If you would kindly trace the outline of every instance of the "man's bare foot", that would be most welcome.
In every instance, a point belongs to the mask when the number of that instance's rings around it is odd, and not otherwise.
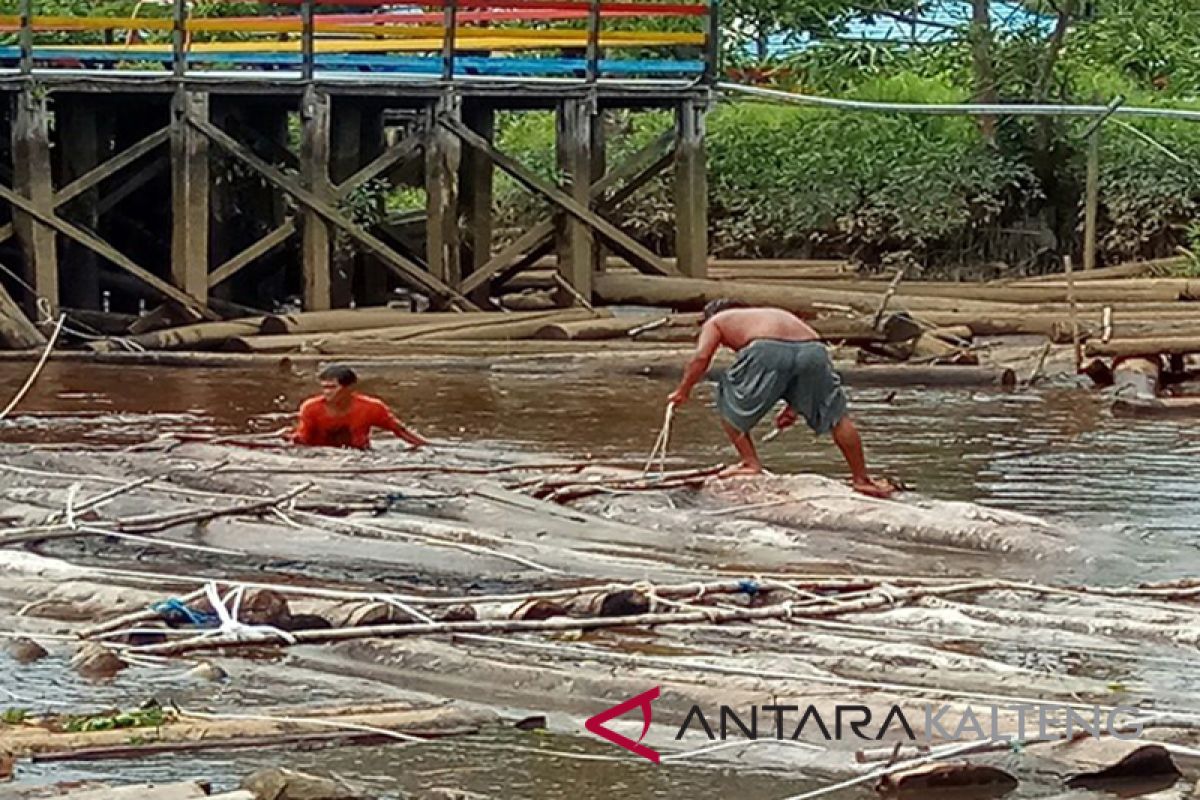
[[[742,476],[757,475],[762,474],[763,470],[760,464],[742,462],[726,468],[716,475],[719,478],[724,478]]]
[[[889,498],[898,491],[898,487],[888,480],[868,477],[861,479],[852,480],[852,486],[854,490],[867,496],[883,499]]]

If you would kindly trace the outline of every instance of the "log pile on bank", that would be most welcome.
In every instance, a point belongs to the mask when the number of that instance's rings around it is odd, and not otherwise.
[[[65,347],[79,349],[73,356],[60,350],[58,356],[155,364],[232,366],[258,358],[387,360],[436,355],[449,357],[580,358],[596,355],[679,363],[698,332],[703,304],[718,297],[787,309],[806,319],[837,351],[839,361],[864,365],[866,382],[881,383],[886,375],[902,383],[1011,385],[1017,380],[1034,381],[1043,374],[1042,341],[1052,348],[1073,347],[1080,352],[1079,373],[1108,376],[1127,358],[1161,360],[1164,394],[1190,376],[1184,360],[1200,349],[1200,280],[1158,276],[1164,269],[1180,267],[1181,258],[1125,265],[1087,272],[990,283],[960,283],[911,280],[902,275],[865,277],[842,262],[712,262],[709,279],[644,276],[614,258],[607,271],[596,276],[592,298],[574,298],[575,308],[553,308],[552,293],[563,299],[550,259],[508,281],[507,290],[525,288],[526,295],[499,294],[496,311],[416,312],[402,308],[380,307],[244,316],[222,321],[177,323],[190,317],[168,304],[141,317],[70,312]],[[0,296],[0,340],[35,355],[46,336]],[[1130,413],[1192,413],[1197,403],[1160,394],[1120,406]],[[992,356],[997,346],[1021,336],[1027,353],[1015,374]],[[78,336],[86,326],[103,328],[107,335]],[[535,295],[547,302],[517,302]]]

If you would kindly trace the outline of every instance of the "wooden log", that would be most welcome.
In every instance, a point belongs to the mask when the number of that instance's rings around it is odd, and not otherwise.
[[[418,334],[409,338],[414,341],[433,339],[444,341],[473,340],[505,340],[533,338],[537,332],[547,324],[541,320],[514,320],[514,321],[464,326]],[[563,322],[578,322],[596,320],[598,314],[605,314],[609,312],[595,312],[584,309],[559,312],[556,316],[557,320]]]
[[[656,319],[655,315],[638,315],[606,318],[595,318],[576,321],[558,322],[544,325],[537,329],[532,338],[551,340],[598,340],[627,338],[630,332]]]
[[[1137,262],[1133,262],[1096,269],[1088,271],[1086,275],[1077,276],[1076,280],[1089,282],[1117,278],[1133,277],[1150,274],[1160,271],[1167,271],[1179,268],[1187,265],[1191,259],[1185,256],[1178,256]],[[1064,276],[1060,273],[1051,274],[1024,279],[1018,283],[1024,284],[1035,283],[1050,283],[1063,280]]]
[[[168,329],[130,337],[130,341],[148,350],[205,349],[217,347],[233,337],[258,334],[262,318],[249,318],[235,321],[203,323]],[[112,342],[100,341],[91,343],[87,347],[96,352],[107,352],[113,350]]]
[[[265,315],[261,322],[259,332],[265,335],[327,333],[398,327],[444,321],[464,322],[468,320],[480,320],[495,317],[495,312],[442,312],[420,313],[386,307],[356,308],[306,312],[284,315]]]
[[[1017,384],[1014,370],[983,366],[928,366],[906,365],[852,365],[838,368],[843,380],[847,385],[863,387],[888,387],[922,385],[927,386],[996,386],[1010,389]]]
[[[1112,405],[1113,412],[1116,416],[1161,418],[1180,417],[1200,417],[1200,397],[1142,398],[1134,398],[1117,398]]]
[[[89,332],[95,332],[107,335],[123,335],[129,332],[129,328],[141,318],[136,315],[111,312],[106,312],[89,309],[62,308],[62,311],[67,314],[69,322]]]
[[[981,302],[1025,305],[1068,302],[1068,287],[1055,284],[1046,286],[1002,286],[987,284],[948,282],[906,282],[895,288],[898,305],[910,304],[918,298],[960,298]],[[1076,288],[1076,300],[1080,303],[1095,303],[1118,304],[1145,302],[1172,302],[1190,300],[1200,295],[1200,282],[1192,281],[1181,283],[1149,284],[1138,287],[1100,286],[1083,285]],[[825,281],[795,281],[789,288],[819,289],[877,294],[882,291],[877,282],[857,280]]]
[[[462,314],[416,314],[427,321],[381,328],[371,328],[343,333],[282,335],[278,336],[242,335],[231,337],[222,346],[223,351],[241,353],[283,353],[309,351],[328,353],[363,352],[362,347],[370,349],[393,348],[400,342],[430,338],[442,340],[466,339],[499,340],[530,337],[540,326],[561,320],[570,321],[593,317],[593,313],[583,310],[557,310],[545,312],[509,313],[489,312],[474,312]]]
[[[1161,367],[1158,358],[1129,357],[1119,360],[1113,367],[1114,388],[1117,394],[1127,398],[1131,397],[1140,400],[1154,399],[1157,395],[1161,376]]]
[[[1145,340],[1166,339],[1200,339],[1200,319],[1188,317],[1173,320],[1169,318],[1141,317],[1134,318],[1115,316],[1110,328],[1110,339],[1126,340],[1139,339]],[[1049,337],[1054,343],[1063,344],[1071,342],[1071,332],[1069,322],[1059,322],[1052,325]],[[1096,339],[1102,337],[1103,329],[1102,323],[1090,318],[1080,325],[1081,335],[1084,339]]]
[[[617,274],[605,274],[597,277],[595,289],[597,299],[603,303],[660,306],[691,311],[700,310],[711,300],[727,298],[751,305],[780,307],[805,316],[815,316],[831,307],[847,308],[863,313],[875,313],[883,291],[869,292],[724,281]],[[1020,305],[983,302],[957,298],[913,297],[900,304],[914,311],[970,311],[982,313],[1022,313]]]
[[[1108,342],[1091,341],[1086,344],[1086,355],[1096,357],[1102,356],[1121,357],[1160,355],[1186,355],[1200,352],[1200,336],[1172,336],[1168,337],[1112,339]]]
[[[107,730],[82,733],[58,733],[32,725],[11,727],[5,731],[5,748],[17,757],[33,757],[38,761],[68,760],[72,757],[96,757],[99,749],[122,748],[111,752],[112,757],[139,757],[151,752],[166,752],[180,748],[194,749],[199,745],[208,750],[238,747],[240,742],[272,738],[318,736],[340,738],[363,733],[362,728],[368,727],[421,737],[439,736],[446,733],[471,732],[496,719],[491,713],[446,706],[440,708],[341,712],[336,709],[292,709],[285,715],[294,720],[285,722],[261,719],[203,719],[187,717],[166,723],[156,728]],[[143,744],[130,744],[131,734],[142,736]],[[311,724],[300,723],[300,718],[316,720]]]

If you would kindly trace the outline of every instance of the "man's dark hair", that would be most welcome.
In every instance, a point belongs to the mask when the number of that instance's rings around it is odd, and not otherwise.
[[[319,380],[332,380],[344,387],[350,386],[356,383],[358,379],[356,373],[349,367],[337,364],[328,366],[321,371],[319,375]]]
[[[704,306],[703,313],[703,320],[707,321],[717,314],[721,312],[729,309],[745,307],[744,303],[728,298],[719,298],[709,302]]]

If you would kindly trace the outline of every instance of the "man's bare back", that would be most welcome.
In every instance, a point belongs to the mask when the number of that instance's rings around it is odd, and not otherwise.
[[[775,308],[735,308],[719,312],[706,322],[705,326],[711,326],[717,331],[721,344],[735,351],[739,351],[755,340],[768,339],[787,341],[811,341],[819,338],[817,332],[790,312]]]

